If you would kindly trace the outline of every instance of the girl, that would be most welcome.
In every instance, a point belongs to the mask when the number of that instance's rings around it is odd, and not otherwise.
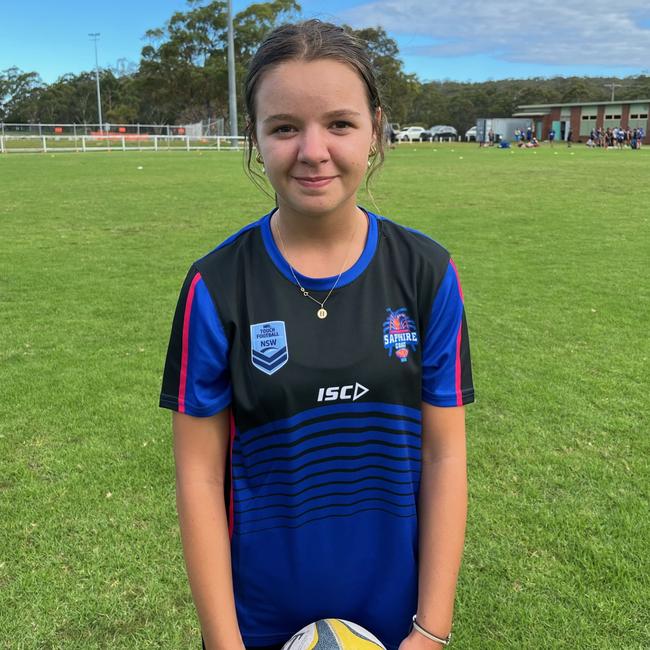
[[[179,521],[190,584],[207,649],[278,648],[302,626],[325,617],[345,618],[368,628],[391,650],[437,649],[449,641],[456,581],[463,547],[466,507],[464,405],[473,399],[467,330],[458,273],[446,250],[430,239],[357,206],[356,195],[361,183],[383,160],[384,115],[368,55],[361,43],[337,26],[312,20],[275,29],[256,52],[246,80],[250,171],[254,157],[276,192],[276,207],[193,264],[181,289],[164,374],[160,406],[172,409]]]

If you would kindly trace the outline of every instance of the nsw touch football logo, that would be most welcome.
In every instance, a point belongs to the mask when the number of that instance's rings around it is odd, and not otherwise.
[[[393,350],[397,358],[404,364],[408,359],[409,349],[415,351],[419,342],[418,335],[416,329],[415,323],[408,315],[405,307],[394,311],[390,308],[387,308],[388,316],[383,325],[383,338],[384,348],[388,351],[388,355],[392,356]]]
[[[284,321],[271,321],[269,322],[250,325],[251,333],[251,361],[255,367],[266,374],[270,375],[276,372],[288,362],[288,347]]]

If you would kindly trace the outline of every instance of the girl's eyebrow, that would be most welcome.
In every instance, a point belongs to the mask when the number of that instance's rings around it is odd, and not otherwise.
[[[341,117],[352,117],[362,115],[359,112],[351,109],[339,109],[325,113],[324,116],[329,119]],[[289,121],[297,119],[295,115],[284,113],[274,114],[267,117],[263,120],[263,123],[274,121],[282,121],[289,120]]]
[[[275,114],[269,116],[263,120],[263,124],[271,121],[277,121],[290,120],[295,119],[293,115],[289,114]]]
[[[362,114],[357,111],[350,109],[341,109],[337,110],[331,111],[325,114],[325,117],[331,118],[340,117],[348,117],[359,116]]]

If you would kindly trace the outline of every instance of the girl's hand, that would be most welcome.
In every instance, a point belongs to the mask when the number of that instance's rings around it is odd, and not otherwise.
[[[400,643],[399,650],[438,650],[444,647],[443,645],[431,640],[414,630]]]

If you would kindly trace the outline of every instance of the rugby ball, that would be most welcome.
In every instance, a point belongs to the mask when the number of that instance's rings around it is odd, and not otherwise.
[[[282,650],[376,650],[381,649],[386,650],[384,645],[373,635],[369,631],[354,623],[340,619],[329,618],[317,621],[306,626],[299,631],[283,646]]]

